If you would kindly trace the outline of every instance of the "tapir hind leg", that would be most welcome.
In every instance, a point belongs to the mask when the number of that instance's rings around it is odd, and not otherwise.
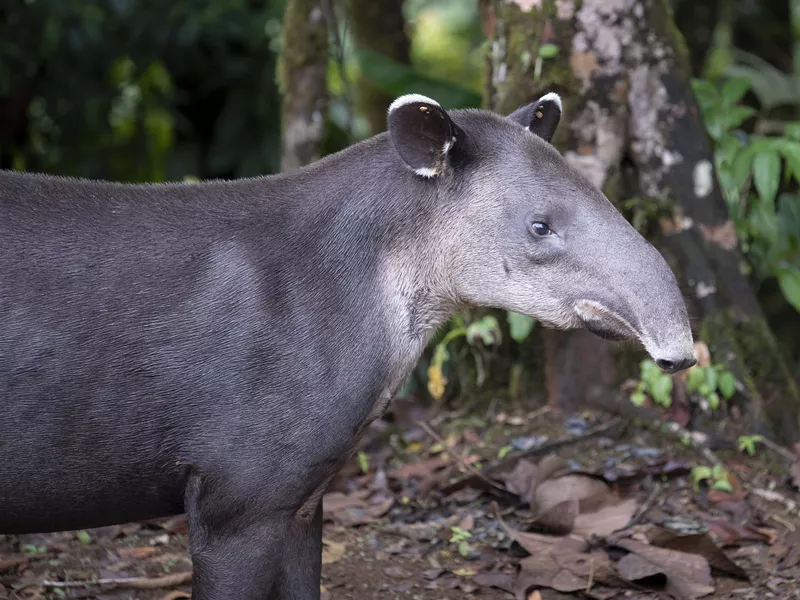
[[[280,564],[280,575],[270,600],[318,600],[320,596],[320,587],[322,540],[322,505],[320,501],[311,518],[294,517],[287,532]]]
[[[213,489],[202,484],[198,478],[188,484],[185,502],[189,526],[189,542],[193,566],[192,600],[269,600],[277,587],[281,571],[281,556],[284,548],[290,515],[280,511],[271,511],[255,502],[244,506],[240,505],[241,511],[227,512],[223,485]]]

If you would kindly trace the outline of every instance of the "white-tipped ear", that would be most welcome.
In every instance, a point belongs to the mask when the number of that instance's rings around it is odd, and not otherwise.
[[[537,103],[542,103],[551,101],[555,103],[560,113],[564,111],[563,110],[562,101],[560,95],[554,92],[549,92],[540,98]]]
[[[406,94],[395,99],[389,107],[388,112],[390,113],[406,105],[414,103],[433,105],[441,109],[441,105],[439,103],[432,99],[423,95],[417,94]]]
[[[549,142],[552,138],[559,123],[562,113],[562,102],[560,97],[557,93],[551,92],[544,95],[536,101],[520,108],[507,117],[525,127],[540,137]]]
[[[409,94],[397,98],[390,106],[388,112],[388,130],[391,141],[402,160],[418,175],[425,178],[431,178],[440,174],[446,162],[448,154],[456,141],[457,129],[439,103],[432,99],[418,94]]]

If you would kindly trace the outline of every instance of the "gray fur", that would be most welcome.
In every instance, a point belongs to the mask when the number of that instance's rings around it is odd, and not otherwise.
[[[125,185],[0,171],[0,532],[15,533],[84,528],[188,512],[196,599],[318,598],[321,523],[318,498],[365,425],[380,414],[418,358],[434,330],[458,309],[479,304],[524,312],[561,328],[591,323],[594,330],[639,338],[654,357],[682,360],[691,356],[691,335],[682,298],[664,260],[591,185],[569,168],[553,147],[511,119],[471,109],[448,113],[460,134],[436,177],[418,177],[400,158],[385,133],[290,174],[234,181],[193,184]],[[531,215],[550,220],[558,235],[548,240],[533,240],[528,227]]]

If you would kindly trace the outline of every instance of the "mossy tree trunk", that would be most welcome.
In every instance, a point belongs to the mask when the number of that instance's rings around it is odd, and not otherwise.
[[[280,88],[283,95],[282,112],[282,156],[281,167],[283,171],[291,171],[321,158],[328,102],[327,79],[328,51],[328,28],[323,3],[327,0],[289,0],[286,7],[283,24],[283,38],[279,69]]]
[[[688,55],[665,0],[483,0],[484,19],[491,44],[487,59],[485,105],[504,114],[550,90],[562,94],[565,107],[563,124],[554,141],[569,162],[619,205],[622,199],[639,198],[639,206],[650,215],[649,237],[667,254],[687,294],[697,337],[708,344],[716,361],[726,362],[742,382],[747,420],[761,431],[788,443],[799,440],[800,396],[743,270],[737,239],[713,172],[712,152],[691,88]],[[612,346],[583,332],[545,332],[548,394],[560,407],[581,401],[589,385],[608,377],[609,366],[614,363]]]
[[[348,18],[356,48],[369,50],[381,54],[406,65],[410,62],[410,45],[405,29],[405,22],[403,12],[403,0],[347,0]],[[386,125],[386,112],[394,98],[372,84],[362,76],[357,80],[357,104],[366,116],[370,126],[370,136],[384,131]]]

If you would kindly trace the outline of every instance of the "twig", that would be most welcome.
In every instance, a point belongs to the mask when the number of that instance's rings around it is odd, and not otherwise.
[[[625,419],[618,417],[614,417],[606,423],[588,430],[583,434],[543,444],[539,446],[518,452],[511,452],[504,457],[487,464],[483,471],[478,473],[481,480],[485,480],[489,474],[501,469],[522,458],[546,454],[565,447],[577,444],[602,435],[625,423]],[[474,482],[476,476],[472,474],[455,481],[442,490],[443,494],[447,495],[468,486]]]
[[[467,463],[464,459],[447,447],[445,440],[440,436],[424,421],[418,421],[417,424],[437,442],[442,446],[443,450],[452,458],[464,469],[470,473],[472,477],[476,477],[491,489],[495,490],[503,496],[515,496],[490,480],[482,473]]]
[[[773,451],[778,454],[792,463],[800,459],[797,455],[763,436],[758,439],[769,449]]]
[[[89,580],[57,581],[45,580],[41,582],[41,586],[52,588],[69,588],[98,586],[106,586],[123,587],[135,589],[155,589],[180,585],[192,581],[192,572],[185,572],[183,573],[177,573],[155,578],[140,577],[128,578],[116,578]]]
[[[629,522],[623,529],[627,529],[636,525],[639,523],[654,504],[662,490],[662,487],[660,483],[656,482],[652,491],[646,500]]]

